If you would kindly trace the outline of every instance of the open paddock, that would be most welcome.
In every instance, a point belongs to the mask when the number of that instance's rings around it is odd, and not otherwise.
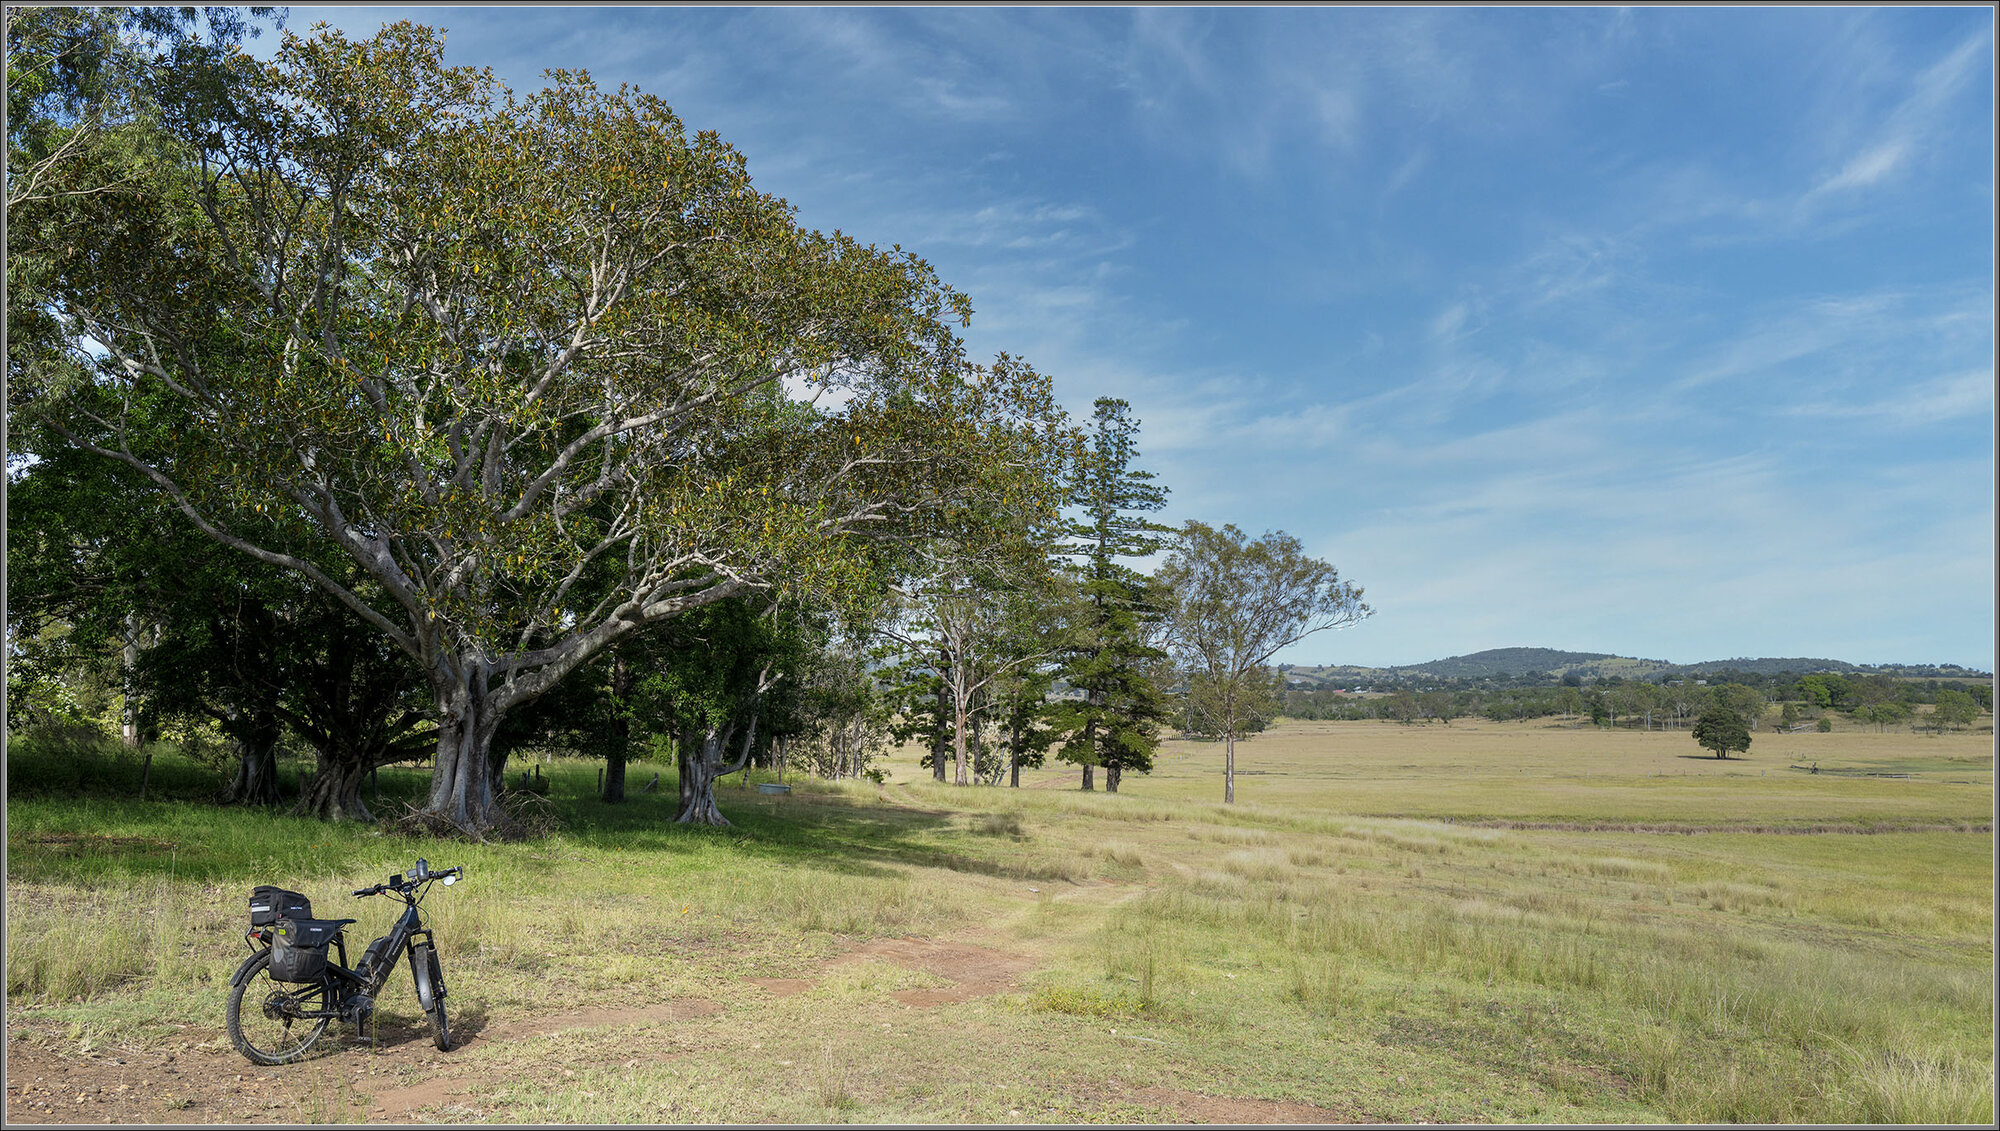
[[[271,814],[113,796],[25,757],[15,769],[8,830],[9,1122],[477,1121],[558,1122],[1991,1122],[1993,1089],[1991,735],[1758,734],[1748,757],[1717,763],[1684,735],[1468,722],[1442,726],[1284,722],[1238,747],[1240,804],[1222,806],[1219,744],[1168,742],[1154,774],[1127,776],[1121,794],[1079,792],[1074,766],[1030,771],[1022,789],[940,787],[901,750],[884,785],[789,778],[790,794],[766,794],[731,778],[719,792],[730,831],[673,827],[671,789],[608,807],[594,800],[595,764],[558,758],[543,766],[561,833],[536,843],[475,845],[405,840]],[[383,1039],[284,1069],[252,1069],[229,1049],[220,1018],[249,886],[278,881],[311,893],[323,914],[354,914],[337,895],[418,857],[467,866],[467,881],[428,903],[450,980],[459,1048],[430,1050],[405,980],[382,1001]],[[407,770],[384,778],[392,797],[422,784]]]

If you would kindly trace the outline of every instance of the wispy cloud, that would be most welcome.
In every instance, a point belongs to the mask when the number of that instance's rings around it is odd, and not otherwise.
[[[1859,420],[1900,428],[1928,427],[1968,418],[1990,418],[1995,408],[1995,373],[1988,368],[1937,377],[1894,388],[1889,395],[1864,401],[1818,400],[1784,407],[1782,411],[1792,416]]]
[[[1757,322],[1745,332],[1707,351],[1708,356],[1685,369],[1672,386],[1678,392],[1724,380],[1763,376],[1784,365],[1836,349],[1870,333],[1871,328],[1879,326],[1881,316],[1897,305],[1897,295],[1873,295],[1813,299]]]
[[[1832,197],[1883,185],[1929,149],[1948,140],[1957,131],[1948,110],[1963,91],[1982,57],[1991,58],[1991,36],[1983,33],[1964,40],[1905,82],[1905,93],[1875,126],[1862,128],[1867,140],[1832,172],[1814,183],[1797,203],[1801,214],[1809,214]]]
[[[656,9],[450,9],[424,17],[453,27],[454,62],[493,64],[522,89],[547,65],[586,66],[607,86],[630,79],[744,151],[760,187],[793,201],[805,223],[922,254],[976,303],[968,348],[1027,356],[1080,415],[1097,394],[1127,398],[1141,422],[1141,463],[1174,491],[1167,522],[1191,517],[1291,531],[1366,587],[1382,612],[1324,655],[1404,663],[1491,646],[1534,643],[1692,659],[1763,652],[1991,663],[1991,430],[1993,344],[1990,15],[1949,9]],[[1796,596],[1803,589],[1894,596],[1848,603],[1838,619]]]

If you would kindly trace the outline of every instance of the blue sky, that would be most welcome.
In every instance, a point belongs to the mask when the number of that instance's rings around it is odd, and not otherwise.
[[[1286,530],[1365,589],[1375,617],[1280,655],[1291,661],[1398,665],[1507,645],[1604,651],[1682,662],[1764,654],[1994,666],[1994,13],[1983,7],[1909,9],[341,8],[292,8],[292,31],[322,19],[355,35],[404,17],[446,29],[449,62],[485,66],[518,90],[559,66],[652,92],[744,153],[758,187],[789,199],[802,223],[916,251],[974,300],[973,353],[1014,352],[1048,373],[1076,416],[1102,395],[1126,398],[1140,422],[1141,461],[1173,491],[1164,518]]]

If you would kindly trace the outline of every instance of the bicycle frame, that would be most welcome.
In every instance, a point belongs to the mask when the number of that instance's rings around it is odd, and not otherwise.
[[[330,930],[322,972],[311,982],[289,982],[269,975],[278,925],[252,926],[243,936],[252,953],[233,974],[225,1012],[230,1040],[253,1064],[285,1065],[302,1059],[333,1022],[351,1023],[366,1031],[377,1000],[403,956],[407,956],[418,1001],[428,1023],[433,1044],[442,1052],[452,1049],[446,1006],[447,991],[433,933],[425,924],[419,907],[435,882],[449,887],[465,874],[460,866],[433,872],[421,857],[413,871],[391,875],[388,881],[352,892],[358,898],[391,893],[405,904],[388,931],[364,950],[357,969],[349,965],[346,929],[358,919],[314,920],[313,935]],[[294,966],[287,974],[303,974],[305,970]]]
[[[424,925],[416,902],[406,897],[406,909],[392,926],[377,962],[364,976],[349,968],[345,943],[345,928],[331,941],[338,954],[337,961],[328,961],[327,972],[339,985],[333,1009],[296,1010],[294,1016],[303,1020],[343,1020],[342,1005],[357,993],[373,998],[384,986],[397,964],[396,957],[407,955],[410,961],[421,1007],[427,1011],[432,1007],[436,989],[431,983],[431,971],[418,967],[415,948],[419,942],[434,945],[432,931]],[[253,965],[268,949],[268,929],[255,929],[245,933],[246,942],[255,952],[241,964],[231,979],[232,987],[247,978]]]

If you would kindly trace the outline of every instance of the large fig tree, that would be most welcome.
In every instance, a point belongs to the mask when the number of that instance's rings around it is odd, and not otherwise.
[[[71,444],[141,470],[210,538],[313,579],[416,661],[428,679],[439,731],[429,815],[478,836],[500,826],[490,745],[503,718],[610,644],[650,623],[757,589],[827,594],[873,588],[888,547],[948,525],[994,485],[1033,496],[1045,439],[1060,419],[1045,380],[1024,365],[968,366],[950,325],[971,311],[919,258],[800,228],[786,203],[753,189],[742,157],[711,133],[691,133],[661,100],[627,89],[604,93],[582,73],[550,72],[546,88],[518,97],[478,70],[443,67],[438,33],[401,23],[364,42],[324,29],[286,40],[270,66],[243,66],[226,106],[160,118],[168,143],[146,159],[74,160],[14,221],[49,265],[41,295],[62,328],[78,379],[20,382],[25,408]],[[366,592],[313,563],[333,548],[369,578]],[[86,192],[92,178],[118,177],[117,194]]]

